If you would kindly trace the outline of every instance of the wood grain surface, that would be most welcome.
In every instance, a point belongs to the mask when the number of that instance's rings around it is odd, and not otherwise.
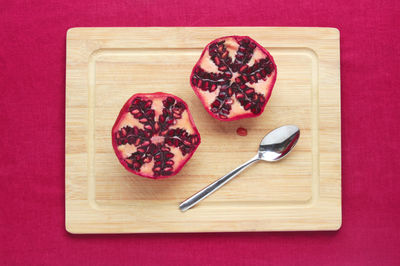
[[[72,28],[67,34],[66,91],[66,149],[65,160],[66,196],[66,229],[72,233],[188,232],[252,231],[337,230],[341,224],[341,173],[340,64],[339,31],[333,28],[271,28],[267,27],[179,28]],[[195,154],[178,175],[164,180],[152,180],[133,175],[123,168],[114,154],[111,142],[111,128],[122,106],[129,97],[136,93],[159,91],[175,94],[187,102],[203,141]],[[214,39],[225,35],[248,35],[265,47],[274,57],[278,71],[277,81],[264,113],[260,117],[229,122],[222,122],[212,118],[205,110],[190,87],[189,78],[192,69],[205,45]],[[253,156],[262,137],[269,131],[284,124],[295,124],[301,129],[301,137],[294,151],[285,159],[277,163],[259,162],[196,207],[184,213],[179,211],[178,203]],[[238,126],[248,129],[248,135],[244,137],[236,134]]]

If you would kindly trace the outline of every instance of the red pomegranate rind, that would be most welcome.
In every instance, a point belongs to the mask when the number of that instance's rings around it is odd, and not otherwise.
[[[158,92],[159,93],[139,94],[133,95],[125,104],[121,110],[112,129],[112,144],[115,152],[121,164],[129,171],[135,174],[148,178],[159,179],[169,177],[177,174],[191,157],[199,145],[201,141],[200,135],[195,125],[187,105],[183,100],[176,96],[169,94]]]
[[[268,51],[255,41],[249,37],[245,36],[228,36],[214,40],[206,46],[200,58],[194,67],[190,78],[190,82],[193,89],[202,102],[207,112],[212,116],[222,121],[230,121],[245,118],[258,116],[263,112],[267,102],[269,99],[276,80],[277,72],[276,64]]]

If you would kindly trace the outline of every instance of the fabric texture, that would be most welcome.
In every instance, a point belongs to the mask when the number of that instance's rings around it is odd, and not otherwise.
[[[9,265],[400,265],[400,210],[400,165],[399,147],[400,95],[399,60],[400,41],[399,21],[400,1],[369,0],[361,1],[352,0],[338,1],[315,0],[305,1],[284,0],[276,1],[178,1],[174,0],[134,1],[85,0],[75,1],[48,0],[26,1],[0,1],[0,178],[0,264]],[[68,28],[79,26],[296,26],[335,27],[340,30],[341,40],[342,171],[343,226],[338,232],[221,233],[209,234],[141,234],[119,235],[70,235],[65,231],[64,182],[65,68],[66,32]]]

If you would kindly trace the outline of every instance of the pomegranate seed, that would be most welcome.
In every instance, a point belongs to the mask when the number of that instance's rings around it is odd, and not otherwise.
[[[247,95],[254,93],[254,89],[252,88],[247,89],[245,92]]]
[[[197,87],[201,87],[202,83],[202,80],[200,78],[197,85]]]
[[[237,131],[236,131],[239,136],[247,136],[247,129],[241,127],[237,128]]]
[[[174,169],[171,167],[168,167],[164,168],[165,173],[166,172],[171,171]]]
[[[138,122],[145,123],[149,120],[146,118],[142,118],[138,120],[140,121]]]
[[[161,150],[164,151],[169,151],[172,150],[168,147],[162,147]]]
[[[143,160],[144,163],[148,163],[153,159],[151,157],[147,157]]]
[[[150,142],[149,141],[145,141],[141,144],[144,146],[146,146],[150,144]]]
[[[251,107],[251,103],[249,103],[251,102],[247,103],[244,107],[245,110],[247,110]]]
[[[261,79],[262,78],[260,74],[261,73],[256,73],[256,77],[259,79]]]
[[[229,97],[233,95],[233,90],[230,86],[228,89],[228,95]]]
[[[153,169],[154,172],[158,172],[162,169],[160,167],[156,167],[154,168]]]
[[[137,169],[141,167],[141,164],[137,162],[134,162],[133,165],[133,167]]]
[[[222,66],[217,69],[220,71],[224,71],[228,69],[228,67],[226,66]]]
[[[237,93],[236,96],[237,99],[240,99],[244,97],[244,94],[240,93]]]
[[[125,129],[123,128],[122,128],[121,132],[123,136],[126,136],[127,133]]]
[[[168,161],[166,161],[165,164],[168,165],[173,165],[174,163],[174,161],[170,160]]]
[[[150,108],[152,104],[152,100],[151,102],[150,100],[146,102],[145,107],[146,108]]]
[[[251,76],[250,77],[253,82],[256,82],[255,76],[253,75]]]
[[[154,154],[154,153],[156,150],[156,145],[155,144],[151,144],[148,149],[148,153],[153,154]]]
[[[165,156],[167,158],[173,158],[174,156],[174,154],[172,153],[166,153]]]
[[[166,101],[171,105],[175,103],[175,99],[171,97],[167,97]]]
[[[220,113],[219,117],[222,119],[226,119],[229,118],[225,115],[221,115]]]
[[[152,130],[152,126],[148,124],[144,126],[145,129]]]
[[[224,59],[228,56],[228,51],[225,51],[222,55],[221,57]]]
[[[140,144],[140,140],[141,139],[137,138],[134,144],[136,146],[138,146]]]
[[[221,101],[216,100],[210,105],[214,107],[219,107],[221,103],[219,102]]]
[[[239,77],[236,77],[235,80],[236,83],[241,83],[241,81]]]
[[[209,91],[212,92],[216,90],[217,86],[218,85],[213,84],[210,89]]]
[[[131,111],[132,114],[136,114],[140,112],[139,109],[134,109]]]
[[[243,65],[239,70],[239,72],[242,72],[247,68],[249,67],[247,65]]]
[[[161,154],[158,154],[153,157],[157,160],[159,160],[161,158]]]
[[[198,137],[197,136],[193,136],[191,141],[193,145],[194,144],[197,144],[198,142]]]
[[[128,164],[132,164],[133,162],[133,160],[129,159],[125,159],[125,160]]]
[[[184,140],[183,143],[188,146],[190,146],[192,143],[186,140]]]
[[[218,52],[221,53],[222,53],[224,47],[221,45],[218,47]]]
[[[251,110],[252,113],[257,114],[262,110],[258,107],[253,107]]]
[[[150,131],[145,131],[144,133],[145,137],[150,138],[152,134]]]
[[[142,148],[138,148],[137,151],[143,153],[145,152],[145,149],[141,147]]]
[[[228,115],[229,114],[229,110],[223,109],[221,109],[221,113],[225,115]]]
[[[215,63],[218,67],[220,64],[220,59],[217,57],[215,57],[214,60]]]

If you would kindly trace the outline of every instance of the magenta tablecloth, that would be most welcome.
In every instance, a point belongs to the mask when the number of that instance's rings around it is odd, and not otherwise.
[[[44,1],[2,1],[0,3],[0,155],[1,190],[0,195],[0,264],[17,265],[124,265],[128,264],[145,265],[220,265],[224,263],[231,265],[400,265],[400,217],[399,124],[400,120],[399,25],[400,6],[398,1],[368,0],[323,1],[319,0],[303,1],[284,0],[280,1],[194,1],[190,4],[173,0],[165,1]],[[64,176],[65,38],[67,29],[75,26],[315,26],[338,27],[341,33],[342,124],[343,166],[343,227],[337,232],[261,233],[181,234],[108,235],[69,235],[64,228]]]

